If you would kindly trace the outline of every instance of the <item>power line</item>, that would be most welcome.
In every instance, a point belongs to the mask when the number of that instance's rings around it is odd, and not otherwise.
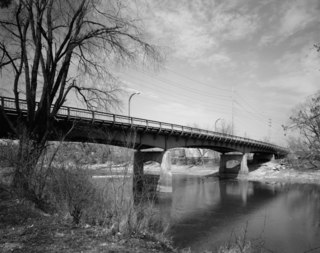
[[[238,101],[236,101],[234,102],[242,108],[242,111],[241,112],[245,113],[243,112],[249,113],[247,114],[251,116],[250,117],[256,120],[262,121],[260,120],[263,120],[264,122],[265,118],[261,118],[254,115],[243,106],[242,104],[238,103]]]
[[[224,91],[231,91],[228,89],[226,89],[218,87],[212,86],[198,80],[193,79],[187,76],[172,70],[167,67],[164,68],[168,70],[168,71],[173,73],[179,76],[184,77],[184,78],[189,80],[203,85],[208,87]]]
[[[271,117],[269,116],[268,116],[256,110],[257,109],[246,101],[249,99],[247,99],[240,94],[236,91],[236,94],[237,92],[239,98],[243,101],[246,106],[252,110],[252,112],[264,119],[267,117]],[[275,122],[279,124],[280,125],[284,124],[283,123],[276,119],[272,118],[273,122]]]
[[[168,85],[179,88],[182,88],[183,90],[187,90],[194,93],[211,98],[213,97],[217,97],[218,99],[225,100],[230,100],[230,95],[214,94],[208,94],[207,90],[204,94],[203,90],[201,90],[189,87],[184,84],[177,81],[173,81],[165,78],[163,77],[157,77],[153,76],[148,73],[143,71],[139,71],[150,78],[165,84]]]
[[[230,111],[224,106],[220,105],[214,105],[202,102],[197,102],[196,105],[198,105],[202,107],[205,107],[205,110],[214,113],[222,113],[228,115],[230,115]],[[165,100],[173,103],[177,103],[177,102],[187,107],[188,107],[193,104],[194,104],[194,98],[190,98],[186,97],[183,98],[187,103],[179,101],[182,99],[181,97],[172,95],[169,91],[168,94],[165,99]],[[154,102],[154,99],[146,97],[146,99],[148,99]],[[164,102],[162,99],[161,102]],[[165,92],[162,93],[165,94]]]
[[[266,127],[267,126],[266,117],[265,115],[259,112],[250,104],[247,101],[244,97],[237,92],[235,97],[233,96],[231,97],[227,95],[223,94],[209,94],[205,91],[191,87],[190,87],[179,81],[173,81],[163,77],[158,77],[152,76],[148,73],[140,71],[145,77],[141,77],[131,74],[132,73],[126,74],[132,79],[140,83],[137,85],[147,88],[151,91],[155,91],[165,95],[165,99],[174,102],[180,101],[189,102],[189,101],[201,107],[201,106],[205,107],[205,111],[214,112],[214,113],[221,112],[224,114],[230,115],[230,113],[233,109],[234,106],[228,106],[229,103],[217,103],[219,100],[230,101],[237,106],[235,111],[242,115],[240,118],[244,117],[253,120],[262,125]],[[184,78],[211,88],[230,92],[230,90],[224,89],[220,89],[213,86],[209,86],[205,84],[184,76]],[[153,80],[157,83],[164,84],[166,88],[160,88],[164,85],[153,85],[151,86],[147,84],[145,79]],[[204,101],[201,97],[206,97],[211,98],[216,97],[219,99],[213,102],[209,103]],[[188,107],[189,106],[182,102],[181,104]],[[186,92],[177,92],[182,89]],[[179,74],[172,71],[168,69],[169,71],[179,75]],[[242,126],[245,123],[241,122]],[[234,116],[238,118],[237,114]],[[150,100],[154,101],[154,99],[150,99]],[[231,115],[233,115],[232,111]],[[246,123],[247,126],[247,120]]]
[[[171,89],[170,90],[175,92],[171,92],[167,90],[169,89],[164,89],[156,85],[154,85],[150,90],[156,91],[171,97],[181,99],[188,99],[191,101],[195,102],[195,96],[186,94],[187,93],[181,94],[183,93],[179,93],[179,95],[177,95],[177,92]],[[139,83],[138,85],[146,88],[150,88],[151,87],[144,82],[146,81],[136,76],[132,76],[132,78],[137,79]],[[226,104],[224,103],[217,103],[216,99],[215,101],[211,101],[211,103],[206,103],[207,106],[213,106],[211,105],[219,106],[225,108],[226,108]],[[203,101],[202,99],[196,101],[197,104],[202,103],[203,105]],[[201,95],[200,93],[199,95]],[[132,83],[132,80],[131,81]]]
[[[240,95],[236,90],[236,92],[238,96],[244,103],[244,105],[245,103],[247,107],[251,109],[250,110],[257,115],[258,115],[262,118],[263,118],[267,117],[264,115],[260,112],[259,112],[252,106],[246,101],[247,100],[243,98],[242,95]]]

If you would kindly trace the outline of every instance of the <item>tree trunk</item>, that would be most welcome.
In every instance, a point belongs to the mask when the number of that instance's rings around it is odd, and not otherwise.
[[[43,153],[45,146],[44,144],[40,143],[35,140],[30,138],[32,135],[24,124],[19,125],[19,147],[17,159],[16,164],[16,168],[15,172],[13,176],[13,186],[17,189],[18,193],[30,200],[35,201],[39,198],[38,193],[36,192],[35,185],[40,182],[36,182],[36,172],[37,164],[40,158]]]

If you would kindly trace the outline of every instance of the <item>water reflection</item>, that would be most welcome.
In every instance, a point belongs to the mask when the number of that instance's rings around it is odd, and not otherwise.
[[[218,245],[228,241],[231,233],[240,233],[248,222],[248,236],[252,238],[260,237],[265,243],[265,247],[276,252],[302,252],[314,247],[320,246],[318,240],[320,233],[320,190],[318,186],[306,185],[292,185],[288,186],[277,184],[265,184],[242,181],[220,181],[216,178],[209,178],[173,176],[173,193],[161,199],[159,204],[163,215],[170,218],[172,226],[170,231],[176,246],[181,248],[190,247],[196,252],[207,250],[215,250]]]

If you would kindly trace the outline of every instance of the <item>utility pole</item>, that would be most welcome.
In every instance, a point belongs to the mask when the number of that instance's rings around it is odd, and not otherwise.
[[[271,141],[271,132],[272,124],[272,120],[270,117],[268,120],[268,127],[269,125],[268,133],[269,141]]]
[[[231,127],[232,135],[234,135],[234,88],[232,85],[232,89],[231,92],[232,90],[232,95],[231,100],[232,98],[232,112],[230,113],[232,113],[231,117],[232,115],[232,120]]]

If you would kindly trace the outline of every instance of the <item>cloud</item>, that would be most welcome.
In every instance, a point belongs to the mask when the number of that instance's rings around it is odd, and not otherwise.
[[[244,8],[239,8],[240,4],[248,1],[246,0],[240,2],[236,1],[230,1],[219,3],[213,1],[200,0],[196,1],[152,1],[148,2],[149,6],[145,19],[147,23],[146,27],[152,35],[153,40],[161,44],[168,44],[171,48],[171,56],[182,60],[186,60],[192,64],[211,64],[216,62],[221,63],[232,62],[231,58],[224,49],[226,41],[236,41],[248,39],[258,29],[259,19],[257,13]],[[202,59],[209,58],[206,60]]]
[[[220,34],[222,40],[230,40],[232,41],[246,39],[248,36],[253,34],[257,30],[258,26],[258,16],[255,14],[246,14],[235,12],[225,12],[224,9],[213,13],[213,18],[211,22],[211,30],[215,36],[219,36]]]
[[[319,0],[311,0],[307,1],[303,0],[299,0],[291,1],[293,0],[281,1],[273,0],[268,3],[272,11],[268,10],[271,16],[264,19],[264,26],[267,27],[264,32],[260,39],[259,44],[261,46],[267,46],[274,43],[276,44],[280,43],[304,30],[305,29],[320,22],[319,11]],[[304,36],[301,33],[300,36]]]
[[[318,75],[320,66],[320,56],[314,47],[306,46],[301,49],[302,50],[296,51],[291,51],[293,50],[288,51],[280,58],[275,61],[275,64],[279,72],[283,74],[288,73],[288,74],[295,73],[299,73],[302,75],[309,75],[313,74]]]
[[[284,14],[280,22],[279,32],[282,36],[286,37],[290,36],[306,27],[309,24],[318,19],[317,16],[317,11],[315,11],[315,5],[314,7],[315,2],[313,1],[296,1],[295,5],[291,3],[291,0],[289,3],[285,4],[283,8],[285,9]],[[314,2],[311,5],[310,2]]]
[[[284,74],[271,79],[271,80],[259,83],[259,87],[266,89],[266,94],[271,94],[270,97],[273,101],[281,101],[284,99],[290,99],[293,101],[302,101],[305,96],[313,93],[318,85],[318,82],[315,76],[308,76],[301,74],[295,74],[287,75],[289,74]]]
[[[189,59],[199,58],[209,50],[211,50],[217,46],[217,42],[214,38],[210,36],[201,22],[194,17],[192,13],[186,8],[179,8],[179,10],[172,11],[162,10],[155,10],[154,17],[155,19],[151,21],[149,25],[149,29],[154,37],[164,40],[168,43],[169,42],[170,47],[174,48],[173,52],[176,57],[184,59]]]
[[[271,45],[274,41],[275,41],[276,37],[277,36],[268,34],[266,35],[262,35],[258,44],[259,46],[263,47]]]
[[[224,69],[228,68],[230,70],[235,68],[236,66],[235,62],[232,59],[226,52],[221,52],[219,53],[213,53],[208,55],[208,56],[195,59],[192,61],[192,65],[194,66],[199,64],[200,65],[208,65],[215,66],[215,69],[214,67],[213,71],[216,70],[219,72],[220,69],[224,68]]]

